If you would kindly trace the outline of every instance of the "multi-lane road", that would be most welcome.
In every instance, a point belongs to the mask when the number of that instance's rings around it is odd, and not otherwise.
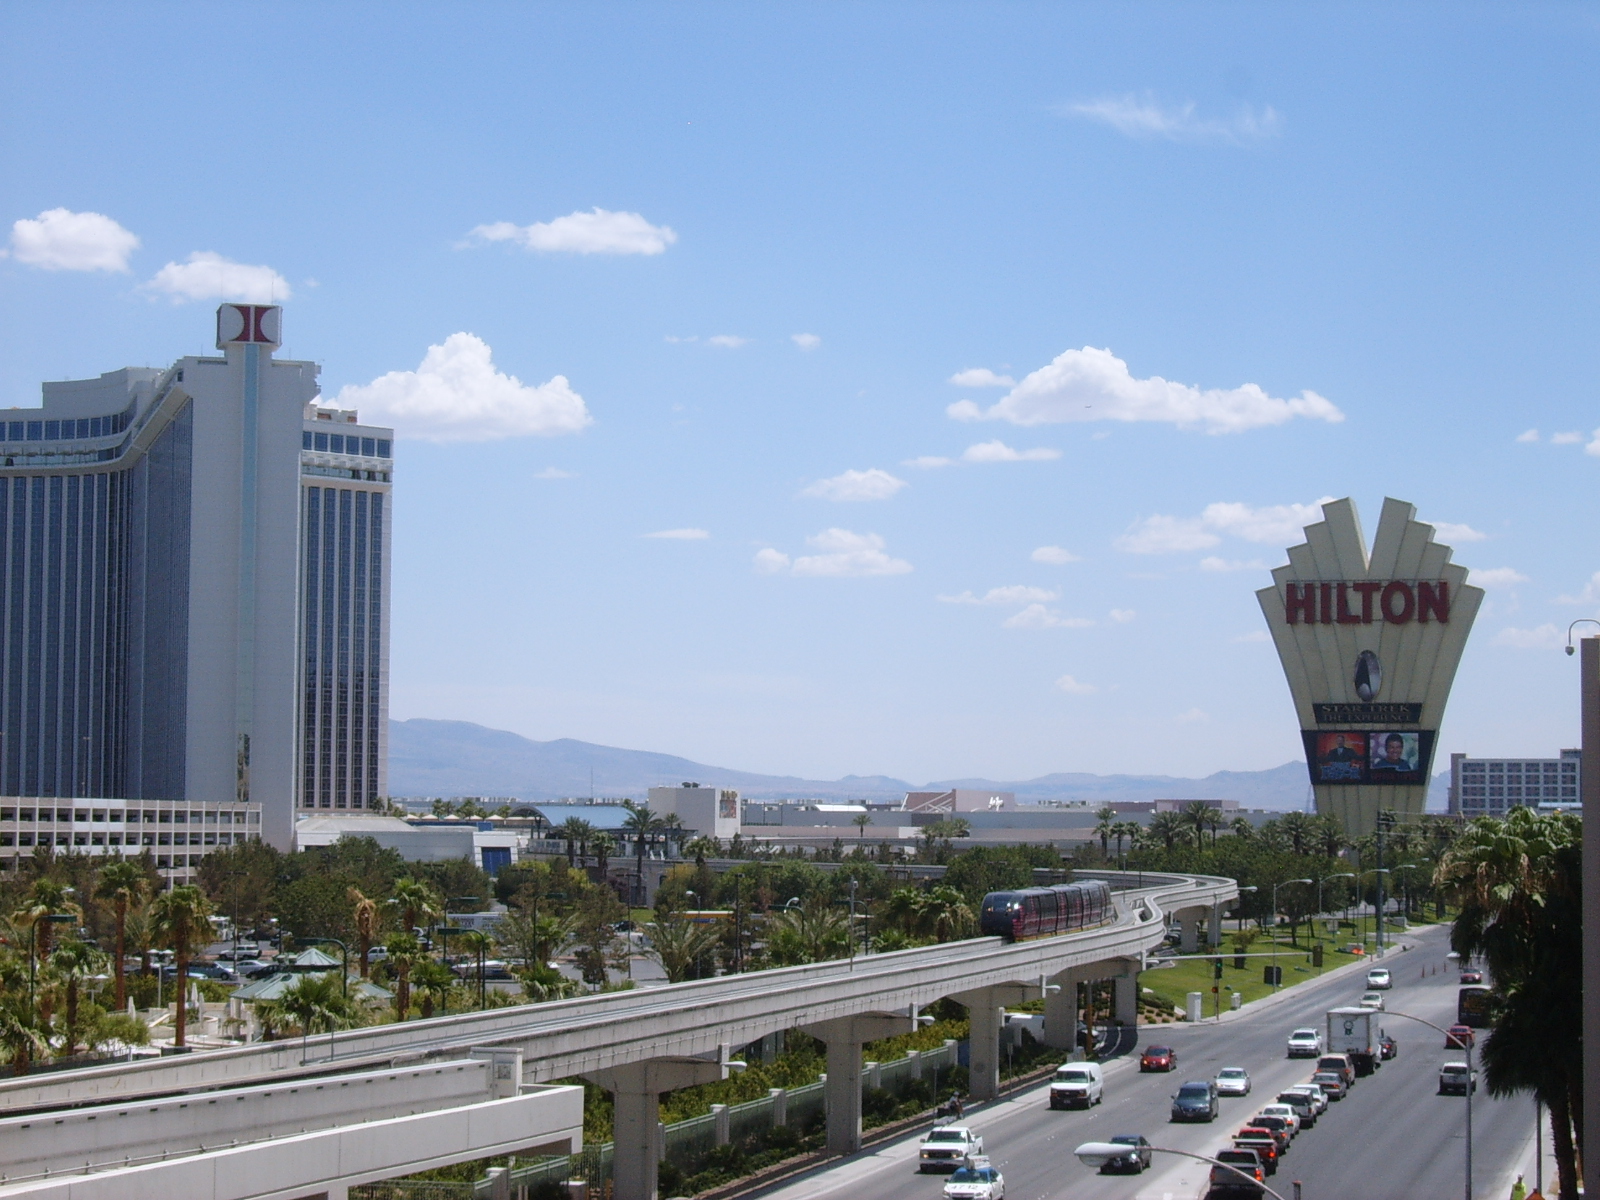
[[[1180,1064],[1172,1074],[1139,1074],[1132,1058],[1116,1060],[1106,1068],[1106,1101],[1090,1111],[1050,1111],[1043,1084],[968,1113],[968,1123],[985,1136],[986,1150],[1005,1176],[1008,1200],[1194,1200],[1206,1193],[1207,1167],[1175,1155],[1159,1155],[1143,1176],[1101,1176],[1072,1157],[1075,1145],[1124,1133],[1144,1134],[1153,1144],[1209,1155],[1226,1144],[1230,1135],[1283,1088],[1309,1078],[1310,1062],[1285,1058],[1285,1037],[1295,1026],[1323,1026],[1326,1009],[1356,1002],[1365,976],[1348,970],[1303,984],[1214,1023],[1139,1028],[1141,1044],[1166,1043],[1176,1048]],[[1462,1098],[1436,1095],[1438,1066],[1462,1053],[1444,1048],[1442,1037],[1424,1026],[1389,1015],[1381,1025],[1400,1042],[1399,1057],[1358,1082],[1345,1100],[1331,1104],[1316,1126],[1296,1138],[1270,1185],[1291,1197],[1293,1180],[1303,1181],[1305,1200],[1450,1200],[1464,1196],[1464,1115]],[[939,1200],[945,1177],[915,1173],[915,1135],[879,1147],[765,1193],[772,1200]],[[1454,1022],[1458,978],[1445,959],[1447,930],[1434,927],[1408,935],[1414,948],[1386,956],[1395,984],[1385,995],[1386,1007],[1446,1026]],[[1533,1135],[1532,1100],[1492,1101],[1481,1087],[1474,1101],[1475,1194],[1479,1199],[1504,1200],[1507,1170],[1527,1157]],[[1251,1073],[1255,1089],[1247,1098],[1223,1098],[1223,1116],[1213,1125],[1169,1124],[1169,1096],[1183,1080],[1213,1077],[1223,1066],[1242,1066]]]

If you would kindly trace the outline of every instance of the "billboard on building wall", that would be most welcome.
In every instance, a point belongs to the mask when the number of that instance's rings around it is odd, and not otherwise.
[[[1274,585],[1257,592],[1295,703],[1318,811],[1338,816],[1351,835],[1371,831],[1381,810],[1419,816],[1425,804],[1436,736],[1460,656],[1484,594],[1467,583],[1467,569],[1451,561],[1452,549],[1434,541],[1434,528],[1416,520],[1413,505],[1387,498],[1370,554],[1352,501],[1345,499],[1323,505],[1324,521],[1305,527],[1306,542],[1288,549],[1289,564],[1273,571]]]

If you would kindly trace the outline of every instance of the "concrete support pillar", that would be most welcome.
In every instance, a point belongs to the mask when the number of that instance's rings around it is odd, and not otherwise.
[[[998,1095],[1000,1055],[999,1038],[1003,1024],[1002,1005],[1038,997],[1040,989],[1037,985],[1031,988],[1023,984],[1007,983],[955,994],[951,998],[968,1008],[970,1025],[969,1056],[969,1095],[976,1100],[992,1100]]]
[[[612,1093],[614,1101],[614,1194],[617,1200],[657,1200],[658,1169],[664,1149],[659,1113],[660,1093],[725,1079],[727,1070],[719,1055],[719,1061],[691,1058],[646,1060],[587,1074],[585,1078]]]
[[[1137,1022],[1137,1005],[1139,990],[1138,974],[1142,962],[1134,959],[1124,959],[1120,961],[1120,972],[1114,976],[1114,1020],[1126,1026],[1134,1026]]]
[[[1215,948],[1221,945],[1223,932],[1223,923],[1226,904],[1219,902],[1212,907],[1208,921],[1208,941],[1211,947]]]
[[[770,1088],[768,1093],[773,1105],[772,1114],[772,1123],[774,1127],[787,1124],[787,1088]]]
[[[486,1172],[486,1177],[489,1184],[489,1200],[511,1200],[511,1171],[505,1167],[489,1167]]]
[[[724,1104],[712,1104],[710,1108],[714,1123],[714,1132],[715,1144],[719,1146],[728,1145],[731,1139],[731,1121],[728,1110],[728,1106]]]
[[[1190,954],[1199,952],[1199,917],[1205,910],[1197,908],[1181,909],[1176,914],[1180,928],[1180,953]]]
[[[826,1064],[825,1089],[828,1153],[843,1155],[853,1154],[861,1149],[861,1123],[862,1047],[865,1043],[914,1031],[916,1022],[914,1013],[864,1013],[802,1026],[800,1030],[826,1043]]]
[[[1046,992],[1044,1042],[1049,1046],[1070,1052],[1077,1048],[1077,1028],[1080,1017],[1079,998],[1079,985],[1093,973],[1084,968],[1074,968],[1063,972],[1050,979],[1049,983],[1058,987],[1058,991]]]

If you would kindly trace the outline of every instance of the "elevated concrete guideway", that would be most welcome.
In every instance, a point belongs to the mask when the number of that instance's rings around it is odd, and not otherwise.
[[[1212,877],[1099,873],[1116,887],[1139,884],[1117,893],[1115,920],[1095,929],[1011,945],[993,937],[819,964],[352,1031],[313,1040],[303,1062],[300,1043],[275,1043],[0,1082],[0,1113],[20,1113],[89,1105],[125,1104],[133,1098],[240,1088],[313,1076],[335,1076],[487,1051],[520,1056],[524,1085],[582,1075],[613,1092],[617,1108],[616,1194],[619,1200],[652,1200],[655,1194],[657,1107],[661,1092],[725,1077],[728,1049],[794,1027],[828,1043],[828,1147],[841,1154],[860,1146],[860,1045],[914,1028],[920,1007],[947,996],[969,1007],[972,1019],[971,1095],[986,1099],[997,1092],[1002,1004],[1047,994],[1046,1040],[1068,1048],[1077,1034],[1076,982],[1116,977],[1118,1017],[1133,1019],[1137,972],[1175,917],[1187,935],[1206,914],[1213,942],[1220,937],[1220,912],[1239,895],[1235,881]],[[382,1093],[369,1088],[362,1092],[376,1108]],[[349,1124],[365,1119],[360,1110],[346,1114]]]

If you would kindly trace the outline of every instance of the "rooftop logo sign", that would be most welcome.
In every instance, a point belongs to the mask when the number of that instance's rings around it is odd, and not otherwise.
[[[217,349],[225,349],[229,344],[254,343],[275,347],[281,344],[281,306],[240,304],[227,303],[219,306],[217,313]]]
[[[1288,549],[1289,564],[1274,571],[1274,585],[1257,593],[1294,699],[1319,812],[1336,814],[1352,836],[1372,830],[1380,809],[1419,816],[1425,805],[1435,738],[1462,651],[1484,593],[1466,583],[1468,570],[1451,562],[1451,548],[1433,541],[1434,528],[1416,520],[1413,505],[1386,499],[1370,556],[1353,503],[1348,498],[1323,505],[1324,520],[1305,528],[1306,542]]]

